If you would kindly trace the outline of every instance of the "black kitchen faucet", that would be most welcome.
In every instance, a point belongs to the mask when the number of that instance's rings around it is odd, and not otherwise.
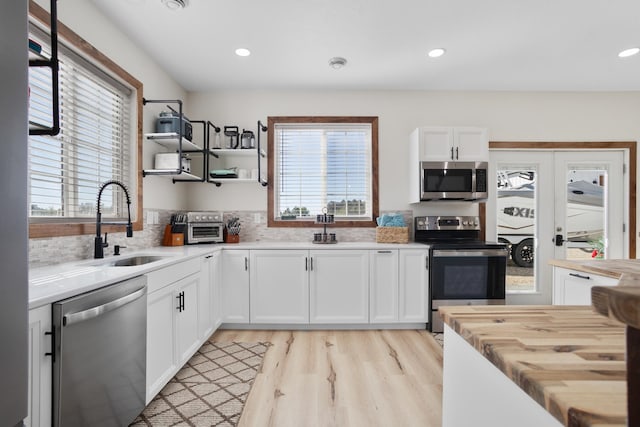
[[[97,202],[96,227],[96,236],[94,240],[94,258],[104,258],[104,253],[103,249],[108,246],[107,237],[107,233],[105,233],[104,242],[102,241],[101,232],[101,225],[126,225],[126,237],[133,237],[133,232],[130,211],[130,205],[131,203],[129,194],[127,188],[121,183],[115,180],[111,180],[103,183],[98,193]],[[100,204],[102,191],[109,185],[118,185],[123,189],[126,197],[128,215],[128,219],[127,223],[121,222],[102,222],[101,217]]]

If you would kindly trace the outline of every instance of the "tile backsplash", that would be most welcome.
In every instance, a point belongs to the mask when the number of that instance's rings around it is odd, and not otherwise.
[[[30,268],[34,268],[61,263],[75,261],[92,258],[93,254],[94,235],[60,237],[29,239],[29,262]],[[239,217],[241,225],[240,241],[244,242],[293,241],[311,241],[315,232],[323,231],[321,226],[308,228],[270,228],[266,226],[266,211],[224,211],[224,221],[232,217]],[[172,211],[153,210],[150,212],[159,214],[157,224],[149,225],[147,219],[150,211],[145,209],[143,213],[144,225],[142,231],[134,231],[133,238],[126,238],[124,232],[110,233],[108,237],[109,247],[105,249],[105,254],[110,254],[116,244],[126,247],[121,253],[125,254],[129,251],[146,249],[152,247],[161,246],[165,225],[169,223]],[[376,233],[375,228],[332,228],[329,224],[327,232],[335,232],[339,242],[357,242],[366,241],[375,242]],[[396,211],[404,216],[406,224],[410,227],[410,236],[412,236],[412,211]],[[259,224],[255,221],[257,214],[260,218]]]

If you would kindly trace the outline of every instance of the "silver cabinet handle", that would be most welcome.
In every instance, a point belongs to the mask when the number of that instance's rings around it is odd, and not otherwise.
[[[575,277],[587,280],[590,280],[590,276],[587,276],[576,273],[569,273],[569,275]]]
[[[75,323],[83,322],[107,313],[134,301],[146,294],[146,286],[143,287],[127,295],[115,300],[102,305],[85,310],[80,312],[68,314],[63,317],[63,326],[68,326]]]

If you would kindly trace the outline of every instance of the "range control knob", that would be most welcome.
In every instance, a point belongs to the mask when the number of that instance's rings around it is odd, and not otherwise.
[[[195,218],[196,221],[199,221],[200,220],[200,216],[198,215],[196,215]]]
[[[463,220],[462,223],[463,226],[467,226],[468,224],[469,223],[465,220]]]

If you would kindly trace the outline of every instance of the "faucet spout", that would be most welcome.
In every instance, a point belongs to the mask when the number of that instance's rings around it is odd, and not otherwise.
[[[101,196],[104,189],[110,185],[116,185],[121,187],[125,193],[127,206],[128,219],[126,225],[126,237],[133,237],[133,231],[130,210],[131,200],[127,189],[121,182],[114,180],[110,180],[103,183],[98,193],[97,201],[96,224],[96,236],[94,240],[94,258],[104,258],[104,248],[108,247],[107,238],[107,233],[105,233],[105,238],[103,243],[101,235],[102,215],[100,210],[101,202]]]

